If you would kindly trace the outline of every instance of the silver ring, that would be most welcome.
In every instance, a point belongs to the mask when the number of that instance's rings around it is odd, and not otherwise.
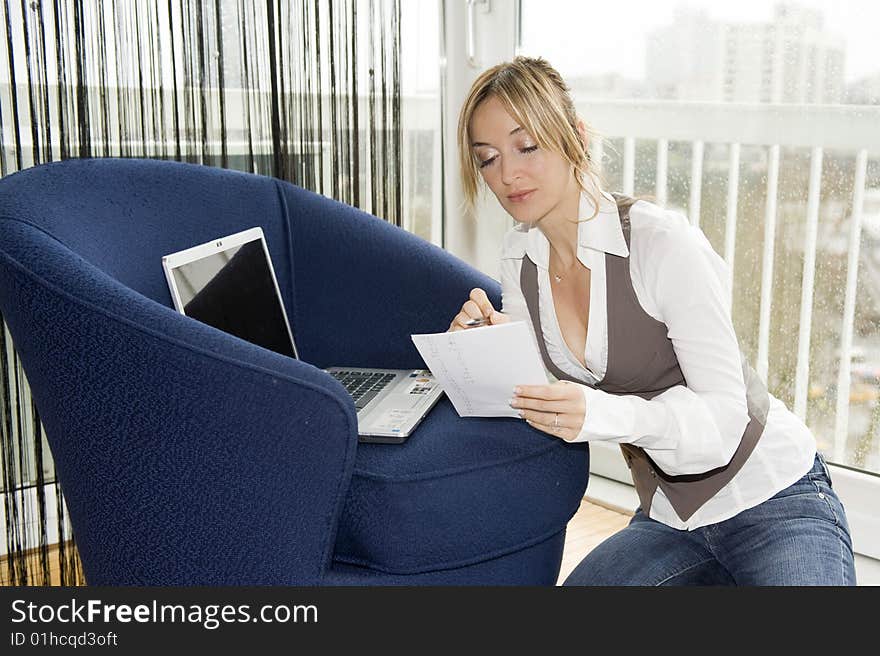
[[[555,417],[554,424],[553,423],[554,428],[558,428],[559,424],[558,423],[559,413],[555,413]]]

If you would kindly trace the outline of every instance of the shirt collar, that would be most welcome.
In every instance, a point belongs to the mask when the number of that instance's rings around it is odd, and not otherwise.
[[[629,253],[621,226],[616,202],[611,195],[594,188],[594,193],[599,196],[599,211],[591,220],[595,207],[586,192],[582,192],[579,205],[578,246],[578,256],[582,254],[584,248],[624,257],[628,257]],[[524,250],[535,264],[546,269],[549,265],[549,242],[541,230],[527,223],[517,224],[514,230],[521,235],[507,241],[502,257],[521,257]]]

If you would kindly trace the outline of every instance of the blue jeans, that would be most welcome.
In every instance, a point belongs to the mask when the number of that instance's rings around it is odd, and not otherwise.
[[[675,529],[646,517],[639,508],[627,527],[607,539],[590,552],[567,578],[563,585],[659,586],[664,585],[831,586],[856,584],[850,533],[844,509],[832,486],[824,459],[817,453],[813,468],[799,480],[770,499],[729,519],[690,531]]]

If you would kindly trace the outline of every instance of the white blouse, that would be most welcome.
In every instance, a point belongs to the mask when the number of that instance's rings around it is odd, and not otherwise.
[[[627,248],[613,197],[603,194],[597,217],[579,224],[577,257],[591,271],[589,315],[584,368],[565,343],[556,317],[548,273],[549,243],[541,230],[520,223],[505,234],[501,257],[502,311],[514,320],[525,320],[534,338],[534,331],[519,283],[523,253],[527,253],[538,268],[539,307],[543,335],[551,360],[566,373],[588,384],[582,385],[586,403],[586,417],[576,441],[602,441],[634,444],[644,449],[663,471],[671,475],[703,472],[728,463],[738,445],[748,418],[740,352],[730,316],[729,269],[698,227],[692,226],[683,215],[640,200],[630,208],[631,248]],[[604,377],[607,366],[608,333],[606,297],[605,253],[630,257],[630,274],[638,302],[649,315],[665,324],[687,385],[674,387],[648,401],[633,395],[612,395],[592,387]],[[678,529],[691,529],[725,520],[766,500],[798,480],[812,467],[817,445],[808,427],[771,394],[766,428],[753,453],[734,478],[685,522],[680,519],[659,487],[651,504],[650,517]],[[593,214],[593,203],[583,194],[580,205],[580,218],[587,219]]]

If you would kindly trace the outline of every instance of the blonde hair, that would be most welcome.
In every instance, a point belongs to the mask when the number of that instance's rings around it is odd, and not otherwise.
[[[466,208],[472,211],[481,179],[477,158],[473,151],[469,131],[472,116],[481,103],[491,97],[497,98],[516,122],[534,138],[539,147],[559,155],[572,167],[578,187],[589,196],[595,210],[590,220],[599,213],[599,201],[583,182],[588,176],[594,181],[596,190],[602,187],[591,162],[587,146],[582,140],[578,128],[578,119],[569,89],[558,72],[544,59],[519,56],[510,61],[499,64],[483,72],[474,82],[460,112],[458,127],[458,141],[461,179]],[[588,135],[593,138],[596,134],[586,127]]]

